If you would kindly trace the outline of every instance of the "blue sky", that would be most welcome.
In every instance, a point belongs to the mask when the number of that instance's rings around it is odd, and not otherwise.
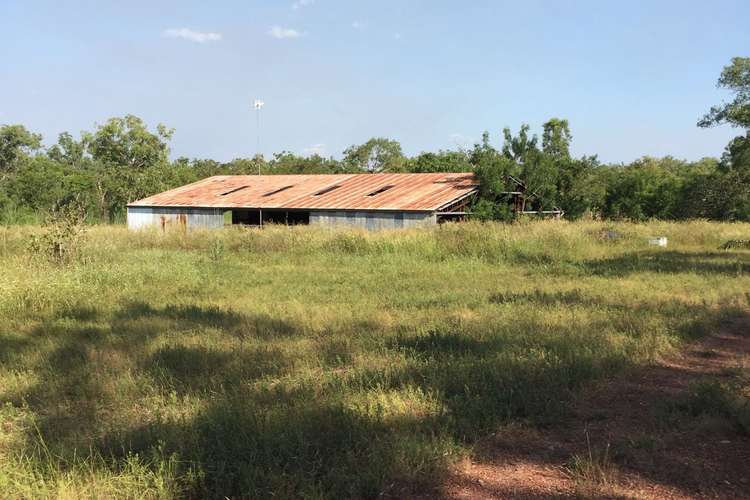
[[[171,155],[227,160],[256,153],[256,123],[251,101],[258,97],[266,102],[261,119],[261,150],[265,155],[281,150],[339,156],[345,147],[380,135],[399,140],[407,154],[470,145],[488,129],[497,143],[503,127],[529,123],[536,132],[548,117],[565,117],[571,122],[575,154],[597,154],[604,162],[630,161],[643,155],[669,155],[689,159],[719,155],[736,130],[726,127],[704,130],[694,124],[708,108],[729,96],[714,85],[721,69],[734,56],[750,56],[750,1],[511,1],[396,1],[362,2],[323,0],[165,1],[76,1],[0,0],[0,123],[20,123],[43,134],[48,145],[64,130],[76,134],[115,115],[136,114],[153,126],[160,122],[176,129]]]

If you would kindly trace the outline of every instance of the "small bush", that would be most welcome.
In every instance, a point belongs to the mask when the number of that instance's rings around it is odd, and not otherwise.
[[[61,264],[70,262],[74,259],[79,250],[85,231],[84,223],[86,218],[86,213],[82,204],[74,202],[52,210],[43,226],[44,232],[38,235],[32,235],[29,246],[30,251],[34,254],[41,256],[55,263]]]
[[[742,433],[750,435],[750,400],[738,382],[730,383],[724,383],[714,380],[705,380],[692,386],[687,397],[677,405],[679,409],[694,416],[698,416],[703,414],[720,416],[729,419]]]

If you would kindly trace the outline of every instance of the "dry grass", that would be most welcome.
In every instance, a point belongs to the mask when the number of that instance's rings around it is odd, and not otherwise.
[[[606,492],[616,480],[617,469],[611,457],[609,443],[602,449],[592,448],[588,432],[586,432],[586,452],[581,454],[574,454],[570,459],[567,472],[576,484],[576,489],[579,495],[586,498],[590,498]]]
[[[542,222],[511,226],[475,224],[373,234],[302,227],[184,233],[130,232],[121,227],[92,227],[73,263],[61,267],[28,255],[27,242],[37,227],[0,227],[0,398],[0,491],[11,497],[143,497],[150,498],[247,496],[308,497],[374,497],[395,479],[429,483],[453,460],[465,456],[475,439],[508,423],[543,424],[559,418],[572,394],[591,380],[658,358],[687,340],[710,331],[718,321],[747,309],[749,252],[717,249],[723,242],[748,236],[750,225],[700,222],[631,224]],[[647,237],[667,235],[668,249],[649,247]]]

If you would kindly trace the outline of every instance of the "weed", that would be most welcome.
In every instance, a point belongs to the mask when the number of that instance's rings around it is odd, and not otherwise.
[[[221,261],[224,257],[226,250],[224,242],[218,238],[214,238],[209,249],[209,256],[211,261],[215,263]]]
[[[616,468],[610,455],[610,447],[608,443],[603,449],[596,449],[592,448],[588,431],[585,432],[587,449],[586,453],[582,454],[576,454],[572,456],[567,467],[567,472],[575,481],[580,492],[585,492],[584,496],[588,496],[599,490],[608,486],[614,482],[616,472]]]
[[[51,212],[43,225],[44,233],[32,236],[29,243],[29,250],[34,254],[42,256],[57,264],[68,263],[75,257],[79,249],[85,230],[84,222],[86,215],[83,205],[77,202],[73,202],[57,208]]]
[[[677,409],[692,416],[708,415],[719,416],[727,419],[744,434],[750,435],[750,385],[744,385],[741,379],[725,382],[712,379],[706,379],[691,386],[686,397],[677,403]]]

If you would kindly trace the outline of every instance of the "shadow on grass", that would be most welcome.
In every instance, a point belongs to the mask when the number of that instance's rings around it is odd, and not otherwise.
[[[207,327],[214,328],[233,336],[241,338],[253,337],[269,340],[281,337],[291,337],[301,333],[300,326],[264,313],[256,314],[246,314],[210,305],[206,306],[186,305],[167,305],[162,308],[156,308],[144,302],[130,302],[121,307],[115,315],[115,321],[121,321],[147,319],[160,319],[175,322],[172,329],[179,330],[193,330],[200,327]]]
[[[209,391],[222,391],[236,386],[241,383],[248,383],[261,378],[271,376],[278,377],[288,372],[293,365],[291,360],[280,350],[268,347],[250,348],[240,346],[230,351],[225,351],[203,346],[185,346],[180,345],[162,347],[143,362],[143,366],[158,382],[163,388],[171,388],[180,394],[195,393],[200,394]]]
[[[138,303],[127,304],[110,317],[86,316],[100,326],[51,323],[39,327],[38,336],[55,338],[56,347],[44,357],[41,382],[31,389],[27,402],[37,415],[40,434],[55,455],[67,460],[84,450],[120,461],[131,452],[150,457],[155,452],[178,455],[181,493],[189,497],[376,497],[392,480],[420,481],[424,488],[435,486],[454,446],[476,440],[503,422],[525,421],[546,426],[562,417],[571,394],[590,379],[611,374],[611,368],[627,362],[622,352],[603,353],[554,343],[530,346],[521,339],[513,343],[502,335],[474,338],[461,332],[432,332],[426,335],[403,334],[380,345],[404,358],[404,364],[331,375],[279,382],[296,367],[293,355],[267,346],[244,347],[240,337],[248,333],[260,339],[304,334],[298,325],[274,318],[252,316],[214,308],[170,306],[158,308]],[[435,401],[439,411],[425,413],[410,410],[396,416],[367,412],[346,402],[347,396],[373,393],[374,397],[400,390],[413,390]],[[173,392],[201,402],[179,417],[157,417],[144,405],[138,383],[150,381],[160,392]],[[149,344],[166,329],[195,331],[207,327],[225,334],[233,343],[221,350],[217,347],[174,343],[149,350]],[[351,345],[340,339],[320,351],[328,365],[347,364]],[[569,295],[553,298],[534,295],[530,300],[591,303],[588,297]],[[118,421],[117,411],[135,411],[126,405],[140,405],[135,415]],[[723,312],[705,308],[700,313],[708,323]],[[258,331],[258,325],[267,325],[271,333]],[[137,382],[120,383],[137,374]],[[524,331],[533,331],[534,324],[524,326]],[[174,401],[175,412],[184,402]],[[255,384],[266,376],[269,383]]]
[[[19,355],[28,351],[34,347],[34,342],[28,338],[17,334],[0,333],[0,346],[3,346],[0,350],[0,365],[7,364],[12,364]]]
[[[713,274],[729,276],[737,276],[750,271],[750,254],[743,252],[731,252],[727,251],[707,252],[654,251],[629,253],[613,258],[586,261],[580,265],[586,271],[594,275],[612,277],[619,277],[642,272],[675,274],[680,273],[692,273],[706,275]]]
[[[614,481],[622,473],[641,478],[646,485],[660,485],[681,492],[685,497],[706,496],[721,498],[745,498],[750,492],[747,482],[725,480],[744,476],[746,466],[741,460],[727,460],[727,456],[746,456],[750,451],[747,403],[727,390],[731,383],[704,382],[707,373],[726,379],[732,372],[717,370],[716,365],[689,362],[633,367],[624,374],[605,373],[615,379],[589,393],[577,402],[573,412],[567,411],[546,426],[541,434],[519,432],[517,427],[506,436],[501,433],[481,439],[472,462],[479,463],[481,482],[470,470],[466,475],[460,474],[450,482],[465,496],[506,498],[529,494],[529,498],[548,497],[538,491],[539,484],[522,475],[517,479],[491,476],[493,468],[498,462],[497,474],[509,473],[508,464],[529,464],[529,470],[547,471],[567,467],[570,475],[560,481],[572,481],[577,496],[604,498],[630,498],[627,491],[583,477],[570,468],[572,456],[587,459],[612,448],[611,474],[605,481]],[[748,312],[746,308],[729,307],[706,310],[700,322],[713,325],[711,333],[718,336],[708,343],[717,347],[710,358],[715,361],[728,360],[729,367],[750,350],[750,345],[730,336],[747,336]],[[463,417],[470,416],[473,424],[482,423],[482,414],[471,416],[472,405],[450,381],[466,382],[467,378],[449,368],[443,374],[436,370],[424,385],[441,389],[446,399],[455,398],[454,413]],[[407,485],[391,498],[401,498],[425,493],[418,488]],[[556,384],[543,379],[537,389],[549,397]],[[497,384],[497,389],[503,388],[502,379],[478,381],[467,385],[476,391],[482,383]],[[552,370],[547,374],[570,380],[569,373]],[[700,348],[690,348],[688,356],[700,355]],[[435,490],[429,497],[443,498],[441,490]],[[707,446],[706,443],[723,443],[723,447]],[[506,421],[517,422],[519,416],[515,415]],[[489,422],[497,426],[498,419]],[[479,370],[486,377],[487,371]]]
[[[488,296],[488,303],[502,305],[519,305],[539,307],[577,307],[589,310],[593,308],[612,312],[605,321],[598,325],[590,325],[601,330],[614,326],[623,331],[633,330],[629,325],[633,318],[646,317],[657,317],[673,325],[676,320],[679,324],[674,331],[680,339],[691,340],[707,334],[714,330],[719,323],[729,318],[743,315],[746,306],[750,305],[750,292],[736,303],[728,304],[712,308],[705,304],[687,302],[675,299],[653,303],[647,301],[630,303],[616,302],[601,296],[588,295],[577,288],[569,291],[549,292],[539,289],[524,292],[502,291],[493,293]],[[692,317],[690,321],[685,320]]]
[[[297,326],[263,315],[241,314],[213,307],[179,306],[152,307],[141,303],[128,303],[111,313],[65,309],[58,318],[45,321],[34,327],[25,338],[14,343],[14,352],[8,355],[8,361],[21,352],[36,352],[32,367],[41,380],[22,394],[2,394],[3,398],[19,404],[25,401],[36,414],[39,432],[46,445],[64,457],[86,448],[102,434],[102,421],[113,417],[112,411],[128,413],[136,411],[130,404],[144,393],[138,384],[145,382],[165,393],[205,395],[209,391],[215,392],[249,383],[266,376],[280,377],[293,366],[291,360],[279,350],[255,343],[251,346],[244,342],[249,337],[271,338],[280,335],[294,335],[297,331]],[[193,336],[209,327],[214,335],[225,334],[231,348],[224,351],[203,345],[183,345],[181,335],[167,339],[164,345],[152,348],[152,341],[168,332],[190,332]]]
[[[301,387],[298,392],[279,392],[271,399],[260,393],[236,393],[217,400],[208,410],[184,425],[150,426],[113,438],[124,450],[146,450],[161,442],[200,471],[201,482],[189,486],[196,496],[237,496],[250,491],[255,496],[308,497],[374,497],[381,494],[387,485],[400,480],[414,485],[415,491],[434,489],[440,482],[450,448],[462,442],[473,442],[505,422],[527,422],[548,427],[565,418],[566,404],[573,392],[594,378],[611,375],[613,366],[627,362],[616,353],[594,357],[569,357],[553,351],[519,354],[492,340],[471,339],[459,333],[432,332],[421,336],[402,336],[388,344],[390,348],[406,354],[413,362],[402,368],[360,374],[353,386],[385,392],[414,388],[437,399],[441,410],[435,414],[413,414],[391,420],[377,415],[365,415],[339,402],[338,397],[315,385]],[[736,311],[706,310],[704,321],[709,322],[731,317]]]
[[[216,306],[178,305],[169,304],[162,308],[156,308],[144,302],[131,302],[122,307],[115,315],[115,319],[124,320],[129,320],[147,317],[152,318],[161,318],[174,320],[188,327],[204,326],[227,329],[236,327],[246,321],[247,317],[242,314],[220,308]]]
[[[414,336],[400,335],[392,341],[388,342],[388,346],[393,349],[402,350],[412,357],[426,359],[448,356],[453,357],[471,355],[484,356],[495,351],[501,347],[501,339],[493,339],[492,346],[488,342],[454,332],[445,332],[432,330],[425,335]]]
[[[404,474],[403,456],[412,453],[414,445],[404,446],[399,426],[415,427],[416,422],[388,423],[364,416],[336,402],[302,397],[279,397],[277,401],[260,404],[250,394],[234,394],[219,398],[206,410],[190,421],[155,423],[121,433],[113,433],[97,445],[107,454],[121,457],[133,450],[146,453],[161,444],[169,453],[177,453],[185,465],[182,476],[189,479],[183,484],[188,496],[199,498],[269,498],[373,498],[377,496],[385,481]]]
[[[601,303],[598,299],[589,297],[583,294],[580,290],[576,290],[556,292],[549,292],[542,290],[536,290],[528,292],[507,292],[509,291],[497,292],[489,296],[489,303],[502,304],[532,303],[545,306],[568,305],[595,305]]]
[[[99,311],[95,308],[89,306],[77,304],[72,305],[64,308],[58,313],[59,317],[79,321],[94,321],[99,318]]]

